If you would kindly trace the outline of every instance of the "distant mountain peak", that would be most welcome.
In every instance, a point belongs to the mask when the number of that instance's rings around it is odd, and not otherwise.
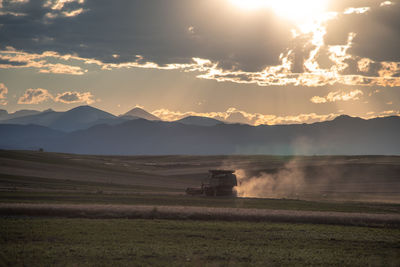
[[[68,111],[79,110],[100,110],[98,109],[88,105],[83,105],[73,108],[70,110]]]
[[[349,115],[348,115],[345,114],[341,115],[335,118],[334,121],[343,121],[358,120],[363,120],[362,118],[349,116]]]
[[[79,106],[69,110],[65,112],[63,116],[67,116],[70,114],[78,114],[88,116],[91,118],[95,118],[95,117],[99,119],[106,118],[110,118],[115,117],[115,116],[107,112],[97,108],[91,106],[85,105],[81,106]]]
[[[334,119],[349,119],[354,118],[350,116],[345,114],[343,114],[338,116]]]
[[[214,126],[218,124],[222,124],[223,122],[213,118],[197,116],[187,116],[187,117],[177,120],[177,122],[188,125],[207,126]]]
[[[136,107],[132,109],[124,114],[120,115],[122,117],[129,117],[140,118],[153,121],[159,120],[161,119],[157,117],[143,109],[139,107]]]
[[[139,107],[134,107],[134,108],[130,110],[132,111],[139,110],[144,111],[145,111],[145,110]]]
[[[150,114],[150,113],[143,109],[139,107],[134,107],[134,108],[124,114],[125,115],[132,112],[145,112]]]

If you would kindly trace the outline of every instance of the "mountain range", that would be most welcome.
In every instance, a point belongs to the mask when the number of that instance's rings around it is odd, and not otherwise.
[[[9,114],[4,114],[4,109],[3,112],[4,116],[0,116],[0,124],[15,124],[24,125],[33,124],[48,127],[52,129],[58,130],[66,132],[70,132],[82,129],[86,129],[92,126],[100,124],[107,124],[112,125],[121,123],[130,120],[142,118],[149,120],[160,120],[160,119],[144,110],[139,108],[135,108],[120,116],[116,116],[112,114],[90,106],[80,106],[64,112],[57,112],[50,109],[42,112],[29,110],[24,110]]]
[[[191,116],[177,121],[165,122],[138,107],[124,114],[117,116],[89,106],[81,106],[65,112],[58,112],[50,110],[42,112],[35,112],[29,111],[27,116],[14,116],[0,121],[0,149],[17,149],[36,150],[41,148],[47,151],[88,154],[137,155],[191,154],[196,155],[231,154],[312,155],[364,155],[369,154],[400,155],[400,143],[398,135],[400,131],[400,117],[396,116],[365,120],[357,117],[339,116],[335,120],[308,124],[280,125],[268,125],[252,126],[244,124],[229,124],[215,119]]]

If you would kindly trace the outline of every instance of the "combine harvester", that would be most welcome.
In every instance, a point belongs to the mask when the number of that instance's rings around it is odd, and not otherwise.
[[[235,196],[236,192],[234,191],[234,187],[237,186],[237,180],[233,170],[209,170],[209,174],[207,178],[202,182],[201,188],[187,188],[185,192],[189,195],[196,195],[217,196]]]

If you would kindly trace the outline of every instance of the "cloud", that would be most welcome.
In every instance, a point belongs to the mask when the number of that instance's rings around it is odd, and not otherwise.
[[[84,4],[84,0],[59,0],[53,1],[49,0],[42,6],[45,8],[50,8],[52,12],[46,12],[45,17],[49,19],[53,19],[64,16],[65,17],[73,17],[77,16],[81,14],[85,11],[82,7],[78,7]],[[72,8],[77,5],[77,8]]]
[[[400,86],[400,62],[386,62],[376,63],[369,58],[355,59],[345,53],[350,45],[344,46],[330,46],[330,59],[334,64],[328,69],[321,69],[316,59],[318,52],[308,58],[304,65],[310,72],[296,73],[292,72],[295,56],[292,50],[288,51],[286,55],[281,54],[281,65],[266,67],[262,72],[251,72],[228,70],[221,68],[217,62],[213,62],[209,59],[193,58],[191,62],[186,64],[171,64],[161,65],[146,60],[140,55],[136,55],[135,61],[123,63],[107,63],[91,58],[84,58],[69,54],[63,55],[53,51],[46,51],[40,54],[34,54],[16,50],[9,46],[6,50],[0,50],[0,68],[36,68],[41,73],[66,74],[73,75],[82,75],[88,72],[82,65],[96,66],[102,70],[138,68],[166,70],[181,70],[185,72],[198,72],[197,78],[213,80],[221,82],[229,82],[249,84],[256,84],[260,86],[283,86],[287,85],[304,86],[320,86],[337,84],[367,86],[387,86],[391,87]],[[359,73],[341,74],[349,67],[348,60],[353,60],[360,71],[368,71],[374,67],[375,76],[369,72],[367,77]],[[56,60],[62,63],[52,63]],[[117,58],[116,54],[112,56]]]
[[[88,58],[84,58],[74,55],[68,54],[62,55],[53,51],[46,51],[40,54],[24,52],[15,50],[13,47],[8,47],[4,50],[0,50],[0,69],[21,68],[33,68],[38,69],[40,73],[64,74],[77,75],[82,75],[88,72],[88,70],[76,65],[87,65],[96,66],[103,70],[138,68],[169,70],[175,70],[180,69],[189,72],[194,71],[203,72],[215,68],[217,64],[205,59],[195,58],[188,64],[168,64],[161,66],[156,63],[147,61],[140,55],[135,55],[135,61],[117,64],[115,63],[105,63],[95,59]],[[49,62],[59,61],[63,63],[51,63]],[[120,56],[115,54],[112,56],[117,58]]]
[[[91,104],[95,102],[93,98],[94,96],[89,92],[80,93],[78,92],[63,92],[65,93],[58,94],[54,99],[55,102],[59,102],[68,104],[75,103],[82,103]]]
[[[67,17],[73,17],[79,15],[83,12],[84,12],[84,9],[82,8],[77,9],[72,11],[68,11],[70,12],[66,11],[62,12],[63,15]]]
[[[381,65],[382,66],[379,70],[378,72],[380,77],[389,78],[395,77],[399,77],[400,75],[400,62],[382,62]]]
[[[140,68],[194,72],[199,79],[267,86],[322,86],[338,84],[352,86],[374,86],[393,87],[400,86],[400,55],[397,46],[400,41],[400,29],[399,5],[389,1],[384,2],[348,0],[333,1],[332,12],[310,25],[295,25],[276,16],[272,11],[265,9],[249,14],[229,5],[228,1],[205,0],[137,1],[122,2],[118,1],[49,0],[45,1],[27,1],[17,4],[4,3],[4,12],[28,14],[20,17],[0,16],[0,22],[3,26],[0,36],[0,42],[3,48],[0,52],[0,68],[35,68],[41,73],[83,75],[93,68],[108,70],[128,68]],[[183,16],[175,16],[178,8]],[[69,35],[63,32],[67,27]],[[10,50],[6,46],[16,48]]]
[[[379,111],[375,112],[371,111],[366,113],[366,116],[362,117],[365,119],[370,119],[383,117],[394,116],[400,116],[400,110],[385,110],[383,111]]]
[[[309,100],[313,103],[319,104],[322,103],[333,102],[342,101],[359,100],[359,97],[363,95],[363,91],[356,89],[358,90],[354,90],[347,92],[341,91],[337,91],[328,93],[325,97],[315,96],[314,96]]]
[[[34,89],[30,88],[25,91],[24,95],[19,98],[18,100],[18,104],[37,104],[41,103],[50,99],[52,99],[52,95],[45,89],[40,88]]]
[[[83,4],[84,2],[84,0],[48,0],[44,3],[43,7],[49,7],[53,10],[62,10],[66,4],[71,3],[76,3]]]
[[[389,6],[394,5],[394,3],[390,1],[385,1],[380,4],[381,7],[385,6]]]
[[[173,111],[166,109],[157,109],[151,113],[163,120],[169,121],[173,121],[189,116],[197,116],[213,118],[219,120],[231,123],[241,123],[253,125],[266,125],[264,124],[273,125],[281,124],[304,123],[309,123],[328,120],[333,119],[341,114],[326,114],[320,115],[315,113],[303,114],[284,116],[278,116],[270,114],[251,113],[244,111],[232,107],[223,112],[208,112],[206,113],[190,111],[187,112]]]
[[[85,59],[70,55],[61,55],[56,52],[50,51],[46,51],[40,54],[24,52],[15,50],[13,47],[8,47],[4,50],[0,50],[0,69],[23,68],[33,68],[38,69],[40,73],[66,74],[75,75],[82,75],[88,71],[78,66],[69,65],[68,61],[71,60],[81,61],[85,64],[100,64],[100,63],[89,59]],[[53,59],[65,62],[66,63],[50,63],[55,60]]]
[[[249,71],[261,70],[266,66],[278,63],[280,53],[285,50],[290,41],[290,32],[293,24],[282,21],[270,10],[264,10],[251,16],[235,8],[227,0],[198,0],[144,1],[139,0],[125,1],[88,0],[84,1],[30,1],[23,5],[5,5],[5,11],[27,13],[26,17],[12,18],[4,16],[0,20],[7,35],[0,33],[0,42],[5,46],[12,46],[17,49],[39,54],[45,51],[52,50],[62,54],[74,54],[84,58],[92,58],[107,63],[125,63],[135,61],[135,55],[141,55],[148,61],[161,66],[168,64],[185,64],[191,62],[193,57],[206,58],[228,69],[243,69]],[[55,38],[52,44],[45,45],[32,41],[39,36]],[[119,54],[120,58],[113,58],[112,54]],[[66,27],[70,34],[64,35]],[[178,9],[181,16],[176,15]],[[222,20],[220,14],[224,14]]]
[[[322,103],[326,103],[327,101],[328,100],[324,97],[314,96],[309,100],[312,102],[318,104]]]
[[[400,111],[398,110],[386,110],[379,113],[381,114],[377,117],[393,116],[400,116]]]
[[[18,104],[39,104],[43,102],[48,100],[52,100],[56,102],[67,104],[78,103],[82,103],[91,104],[95,102],[94,97],[90,92],[84,92],[82,93],[74,91],[69,91],[57,94],[56,96],[53,96],[48,90],[41,88],[34,89],[30,88],[25,91],[24,95],[19,98]]]
[[[330,92],[326,97],[326,99],[330,102],[342,101],[357,100],[359,99],[359,96],[363,95],[363,92],[360,90],[352,90],[354,91],[346,92]]]
[[[332,45],[341,44],[345,43],[348,35],[351,31],[356,34],[351,47],[348,52],[354,56],[362,58],[369,58],[378,62],[384,61],[391,62],[396,62],[400,61],[400,54],[397,43],[400,43],[400,16],[398,16],[400,9],[400,4],[391,2],[394,5],[382,4],[376,1],[367,13],[362,14],[356,13],[345,15],[341,15],[327,23],[327,33],[325,37],[325,44]]]
[[[198,116],[212,118],[231,123],[242,123],[256,126],[261,125],[272,125],[291,124],[312,123],[332,120],[341,115],[343,115],[343,110],[338,113],[319,114],[313,113],[306,113],[284,116],[280,116],[269,114],[251,113],[234,108],[230,108],[222,112],[199,112],[189,111],[185,112],[177,111],[173,111],[166,109],[159,109],[152,112],[152,114],[163,120],[170,121],[174,121],[189,116]],[[365,116],[360,116],[361,118],[368,119],[390,116],[400,116],[400,110],[386,110],[379,112],[372,112],[372,111],[365,113]]]
[[[6,99],[7,97],[8,92],[8,88],[2,83],[0,83],[0,105],[7,105],[7,103],[8,103]]]
[[[0,10],[0,16],[4,16],[6,15],[19,17],[17,16],[26,16],[26,14],[24,13],[15,12],[11,11],[6,11]],[[4,4],[8,5],[15,6],[15,5],[27,3],[30,0],[9,0]],[[0,0],[0,8],[2,9],[4,8],[3,1],[4,0]]]
[[[361,7],[357,8],[351,7],[349,8],[347,8],[344,12],[344,14],[348,15],[349,14],[362,14],[367,12],[371,10],[371,8],[369,7]]]

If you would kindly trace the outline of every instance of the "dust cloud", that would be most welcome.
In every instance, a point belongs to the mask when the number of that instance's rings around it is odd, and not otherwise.
[[[285,159],[265,156],[266,157],[232,157],[224,159],[219,166],[223,169],[235,170],[239,186],[235,187],[238,197],[299,199],[306,200],[375,202],[400,204],[400,172],[399,157],[385,156],[298,156]]]
[[[304,177],[304,173],[300,166],[294,161],[290,161],[278,172],[273,174],[261,173],[257,176],[247,177],[245,171],[242,169],[236,170],[235,174],[237,175],[238,185],[235,189],[238,196],[243,197],[272,198],[298,198],[300,194],[306,186]]]

